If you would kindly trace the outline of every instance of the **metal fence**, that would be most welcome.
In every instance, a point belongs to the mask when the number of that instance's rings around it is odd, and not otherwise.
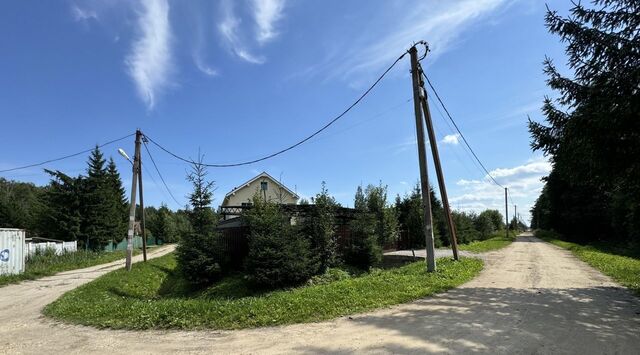
[[[23,273],[25,267],[25,230],[9,228],[0,228],[0,275]]]
[[[59,255],[65,252],[73,252],[77,251],[77,241],[63,242],[30,242],[26,243],[26,252],[27,256],[34,255],[38,250],[43,252],[48,249],[54,250],[57,255]]]

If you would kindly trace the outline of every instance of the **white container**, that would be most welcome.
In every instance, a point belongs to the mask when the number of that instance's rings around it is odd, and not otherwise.
[[[0,228],[0,275],[17,274],[24,272],[25,266],[25,230],[9,228]]]

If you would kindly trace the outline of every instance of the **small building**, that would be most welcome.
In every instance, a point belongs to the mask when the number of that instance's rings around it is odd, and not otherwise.
[[[297,194],[265,172],[260,173],[260,174],[235,188],[225,195],[221,207],[236,206],[245,206],[250,205],[255,194],[258,193],[267,201],[285,205],[288,204],[296,204],[299,198]]]

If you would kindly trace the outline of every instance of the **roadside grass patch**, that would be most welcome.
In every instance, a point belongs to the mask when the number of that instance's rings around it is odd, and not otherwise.
[[[99,252],[80,250],[76,252],[68,252],[57,255],[51,251],[41,252],[29,257],[26,262],[24,273],[13,275],[4,275],[0,276],[0,287],[10,284],[14,284],[27,280],[32,280],[47,276],[53,275],[59,272],[83,268],[114,261],[125,258],[127,251]]]
[[[460,244],[458,249],[474,253],[481,253],[495,250],[503,248],[509,245],[514,241],[516,236],[514,232],[509,232],[509,237],[507,237],[505,231],[498,231],[489,238],[485,240],[479,241],[475,241],[468,244]]]
[[[589,245],[582,245],[561,240],[561,236],[553,232],[540,230],[535,233],[536,237],[540,238],[552,244],[569,250],[581,260],[585,262],[609,276],[624,286],[630,289],[635,293],[640,296],[640,251],[627,249],[623,249],[612,246],[595,244]]]
[[[67,322],[104,328],[127,329],[235,329],[319,321],[380,308],[413,300],[453,288],[471,279],[482,270],[482,261],[474,258],[463,258],[458,262],[443,258],[438,260],[438,272],[426,273],[424,262],[416,262],[400,267],[386,270],[376,269],[359,276],[331,269],[326,277],[318,277],[299,287],[281,290],[255,290],[242,275],[232,275],[203,290],[194,290],[185,282],[177,269],[174,255],[170,254],[144,263],[134,264],[132,272],[117,270],[67,293],[44,309],[45,315]]]

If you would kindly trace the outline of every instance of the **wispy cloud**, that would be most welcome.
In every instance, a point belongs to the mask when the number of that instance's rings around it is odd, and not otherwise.
[[[521,165],[508,168],[500,168],[490,171],[490,175],[504,185],[508,187],[511,198],[518,206],[519,213],[523,216],[523,220],[529,220],[529,210],[538,196],[543,185],[541,178],[547,175],[551,170],[551,164],[546,158],[536,157]],[[460,179],[456,184],[462,189],[457,193],[453,193],[450,201],[453,207],[468,211],[478,212],[488,208],[504,211],[504,193],[502,188],[494,185],[486,175],[484,180],[470,180]]]
[[[221,2],[221,10],[223,17],[217,28],[230,51],[240,58],[252,64],[263,64],[266,60],[264,57],[255,55],[248,50],[247,46],[242,41],[239,34],[241,19],[237,17],[234,11],[233,2],[226,0]]]
[[[195,66],[196,64],[197,69],[207,76],[211,77],[216,76],[218,75],[218,71],[209,66],[204,60],[202,56],[198,53],[194,53],[193,58]]]
[[[275,38],[278,34],[275,28],[275,24],[282,18],[285,4],[285,0],[252,0],[253,15],[257,26],[256,33],[256,38],[259,44],[263,44]]]
[[[140,14],[137,25],[140,36],[134,41],[131,51],[126,60],[130,75],[134,80],[138,93],[149,109],[153,109],[156,103],[158,94],[168,85],[172,61],[171,54],[171,31],[169,19],[169,5],[167,0],[143,0]]]
[[[96,11],[91,9],[85,9],[81,8],[75,4],[71,4],[71,13],[75,21],[86,21],[92,19],[97,20],[98,16]]]
[[[345,40],[336,37],[327,53],[342,53],[337,56],[327,56],[325,61],[304,70],[307,75],[321,75],[325,78],[345,78],[354,83],[369,82],[361,79],[376,73],[392,62],[418,40],[426,40],[430,46],[429,61],[431,62],[451,48],[465,30],[480,19],[496,12],[512,0],[471,0],[451,1],[423,0],[415,3],[410,11],[398,3],[389,2],[381,15],[368,21],[378,25],[360,31],[357,36],[344,36]]]
[[[444,144],[458,145],[459,143],[460,135],[456,133],[456,134],[445,135],[441,141]]]

